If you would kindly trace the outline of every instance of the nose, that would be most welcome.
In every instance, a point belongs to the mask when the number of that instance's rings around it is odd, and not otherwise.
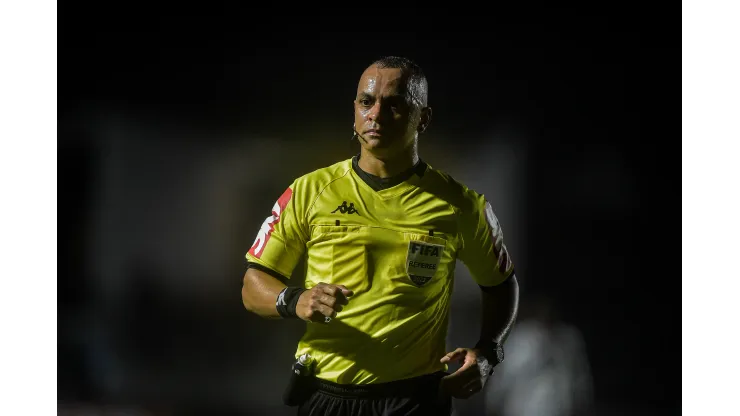
[[[381,100],[379,100],[374,103],[367,115],[367,120],[380,123],[386,116],[387,111],[386,110],[388,106],[381,105]]]

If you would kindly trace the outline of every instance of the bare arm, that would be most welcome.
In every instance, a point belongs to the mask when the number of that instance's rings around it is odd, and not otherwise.
[[[305,321],[326,322],[325,317],[334,318],[339,311],[348,303],[348,297],[353,295],[353,292],[342,285],[320,283],[309,290],[304,291],[300,296],[295,310],[297,317]],[[243,303],[246,309],[266,319],[279,319],[283,317],[277,312],[276,302],[279,294],[287,286],[279,280],[269,274],[250,267],[245,274],[243,281],[242,294]]]
[[[467,243],[460,252],[459,257],[467,266],[477,282],[501,282],[494,286],[481,286],[481,315],[480,338],[473,348],[457,348],[440,359],[441,364],[460,360],[464,364],[455,372],[443,378],[439,388],[454,397],[465,399],[481,390],[493,372],[493,368],[504,359],[503,344],[510,333],[518,313],[519,301],[519,287],[511,259],[503,241],[503,232],[489,202],[479,198],[479,208],[467,213],[476,215],[461,215],[461,228],[464,239]],[[508,276],[504,281],[500,280],[503,276]]]
[[[482,297],[481,340],[495,342],[499,344],[503,344],[508,336],[512,328],[518,313],[519,295],[519,286],[515,275],[513,275],[504,282],[496,286],[488,287],[481,291]]]
[[[246,272],[243,279],[243,285],[241,293],[243,303],[246,309],[264,318],[271,319],[277,319],[281,318],[276,307],[276,300],[279,294],[286,286],[278,279],[264,272],[250,267]]]

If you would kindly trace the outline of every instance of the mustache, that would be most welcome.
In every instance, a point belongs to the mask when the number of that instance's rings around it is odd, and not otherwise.
[[[353,135],[352,140],[358,138],[367,143],[367,141],[357,130],[353,125],[353,130],[354,134]],[[380,126],[375,123],[373,123],[365,127],[368,130],[380,130]]]

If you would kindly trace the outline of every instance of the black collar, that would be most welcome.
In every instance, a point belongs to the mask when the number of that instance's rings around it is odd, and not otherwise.
[[[391,177],[385,178],[370,174],[361,169],[358,163],[360,156],[359,154],[352,158],[352,167],[359,177],[373,189],[377,191],[389,188],[397,185],[405,181],[415,174],[421,177],[423,176],[428,165],[420,159],[414,166],[405,171]]]

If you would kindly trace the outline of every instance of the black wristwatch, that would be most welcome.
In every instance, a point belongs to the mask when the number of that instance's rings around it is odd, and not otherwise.
[[[495,366],[499,364],[504,361],[504,352],[503,345],[493,341],[487,341],[481,340],[476,344],[475,349],[479,349],[483,354],[483,355],[488,361],[490,365]]]

